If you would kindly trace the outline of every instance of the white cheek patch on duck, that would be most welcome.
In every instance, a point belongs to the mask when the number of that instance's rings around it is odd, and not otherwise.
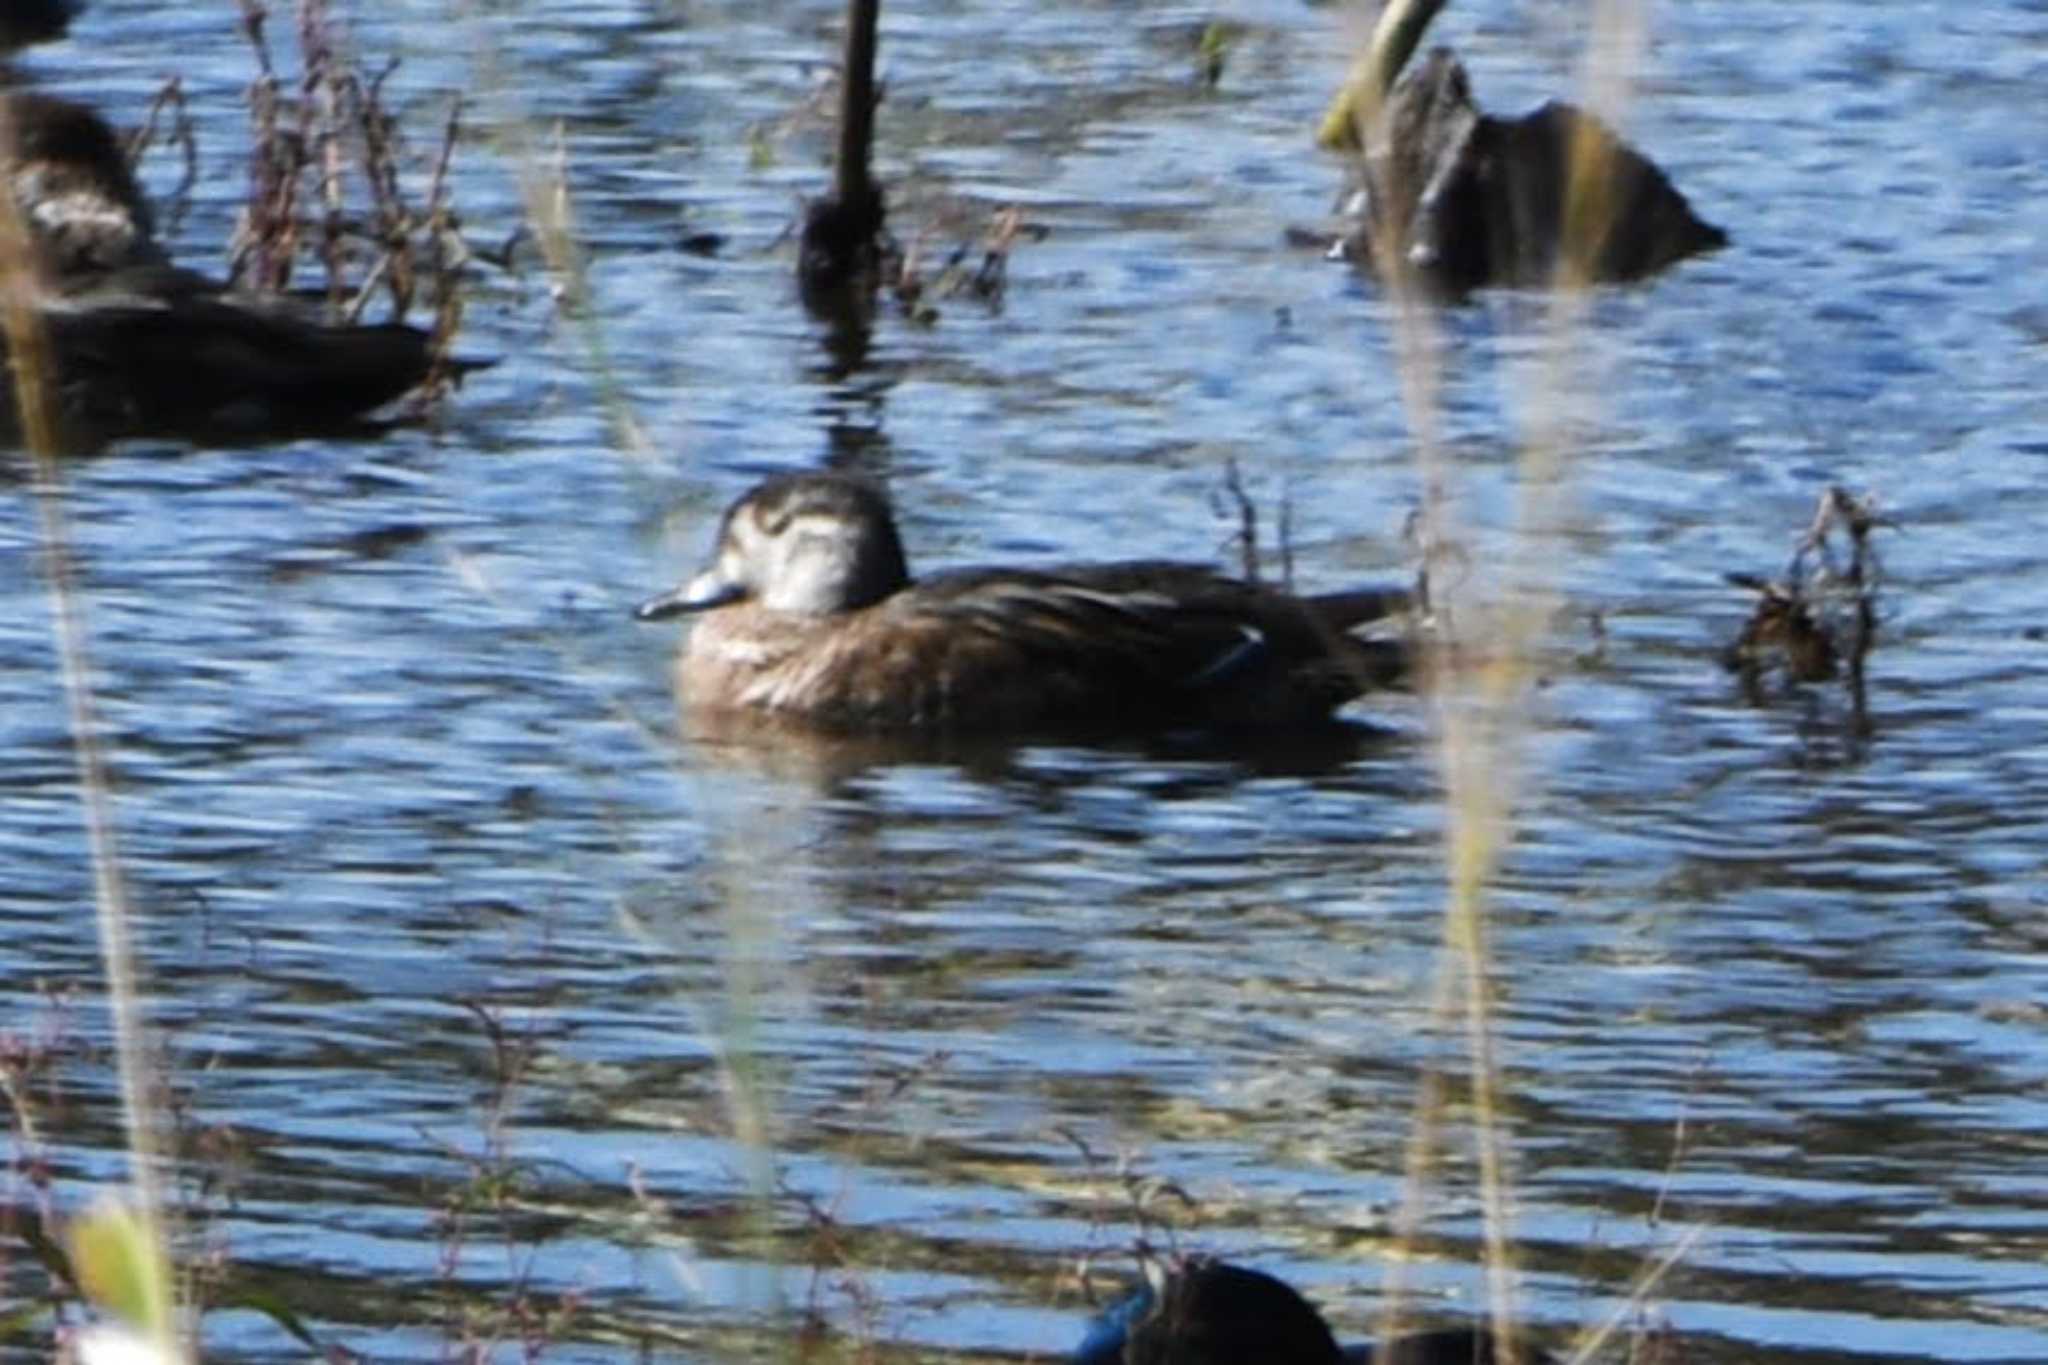
[[[718,579],[725,584],[750,588],[756,587],[754,576],[751,571],[751,557],[742,547],[729,545],[719,555],[715,566]]]
[[[779,532],[781,536],[796,539],[839,541],[849,539],[852,528],[845,518],[836,514],[819,512],[799,514],[792,517]]]
[[[778,532],[771,547],[763,553],[769,562],[764,572],[756,571],[756,587],[763,603],[775,609],[815,614],[830,614],[851,606],[850,597],[861,585],[862,529],[828,513],[795,517]]]
[[[722,558],[727,555],[748,558],[760,553],[761,546],[773,538],[762,525],[758,508],[748,507],[743,516],[734,517],[728,521],[723,538],[724,542]]]

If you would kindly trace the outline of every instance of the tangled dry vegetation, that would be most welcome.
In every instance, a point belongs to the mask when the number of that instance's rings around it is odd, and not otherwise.
[[[398,120],[386,104],[385,87],[396,61],[367,76],[340,37],[325,0],[298,0],[295,25],[302,70],[289,85],[268,41],[269,9],[259,0],[241,0],[241,23],[259,68],[249,94],[252,140],[248,196],[230,250],[232,284],[258,293],[291,290],[302,259],[317,260],[332,320],[356,323],[379,294],[389,301],[388,321],[405,321],[418,303],[431,311],[437,366],[429,391],[446,381],[448,352],[461,320],[460,273],[472,257],[450,194],[450,169],[461,130],[463,104],[459,94],[452,99],[422,193],[409,193],[403,173],[409,150]]]

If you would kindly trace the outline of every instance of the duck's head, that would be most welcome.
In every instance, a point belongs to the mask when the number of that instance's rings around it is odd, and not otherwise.
[[[154,226],[148,203],[132,173],[122,140],[94,110],[73,101],[34,93],[10,92],[0,102],[0,125],[5,127],[6,183],[36,244],[45,272],[57,283],[128,266],[161,264],[167,259],[154,239]]]
[[[641,604],[636,614],[645,621],[747,601],[769,610],[808,615],[825,615],[867,607],[900,590],[908,581],[907,566],[888,501],[878,488],[860,480],[839,475],[807,474],[771,479],[740,498],[725,513],[709,567],[676,589]]]

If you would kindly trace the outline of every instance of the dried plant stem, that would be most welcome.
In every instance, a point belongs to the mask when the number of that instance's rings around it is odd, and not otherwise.
[[[1442,436],[1438,420],[1442,365],[1442,337],[1433,307],[1399,265],[1404,259],[1384,221],[1376,220],[1375,258],[1398,263],[1384,274],[1394,308],[1396,364],[1404,407],[1413,436],[1422,492],[1417,526],[1425,585],[1439,626],[1438,644],[1425,666],[1426,693],[1437,701],[1447,757],[1454,729],[1443,706],[1455,613],[1438,570],[1444,550],[1456,542],[1451,531]],[[1399,1336],[1404,1329],[1410,1249],[1419,1236],[1438,1164],[1445,1086],[1442,1071],[1432,1067],[1423,1072],[1404,1158],[1403,1192],[1393,1225],[1395,1253],[1387,1259],[1383,1307],[1377,1335],[1384,1341]],[[1432,991],[1429,1015],[1433,1032],[1446,1032],[1457,1003],[1457,977],[1448,958],[1442,960]],[[1380,101],[1373,98],[1358,114],[1361,143],[1369,148],[1382,131],[1377,127]],[[1449,838],[1455,842],[1461,824],[1454,788]]]
[[[58,390],[54,358],[38,306],[34,249],[14,195],[0,192],[0,315],[13,375],[14,401],[22,437],[33,459],[43,566],[49,582],[55,635],[80,790],[93,879],[96,912],[128,1144],[136,1216],[146,1237],[159,1248],[165,1245],[159,1171],[158,1117],[130,929],[130,913],[113,819],[110,777],[100,743],[66,507],[55,401]],[[11,165],[16,138],[4,104],[0,104],[0,151]]]
[[[1591,226],[1606,222],[1611,169],[1581,141],[1572,159],[1559,264],[1544,354],[1525,415],[1516,522],[1503,563],[1484,577],[1498,588],[1489,602],[1467,601],[1467,576],[1439,573],[1457,554],[1438,417],[1442,345],[1432,309],[1409,276],[1399,242],[1384,239],[1373,244],[1395,306],[1397,359],[1424,489],[1419,524],[1425,577],[1440,633],[1428,686],[1438,727],[1447,798],[1445,952],[1430,999],[1433,1029],[1442,1037],[1463,1028],[1484,1220],[1484,1255],[1491,1313],[1505,1361],[1522,1359],[1515,1337],[1512,1180],[1499,1099],[1500,1065],[1492,1016],[1493,958],[1486,925],[1487,892],[1511,833],[1535,661],[1556,605],[1556,539],[1564,524],[1564,461],[1575,417],[1571,396],[1589,391],[1581,376],[1586,268],[1599,254]],[[1403,1199],[1395,1229],[1400,1253],[1390,1259],[1382,1336],[1397,1334],[1402,1312],[1404,1251],[1418,1233],[1437,1160],[1445,1082],[1434,1070],[1424,1076],[1407,1152]],[[1641,56],[1642,28],[1633,3],[1611,0],[1599,7],[1586,83],[1596,105],[1612,115]],[[1395,2],[1384,16],[1372,60],[1385,64],[1387,34],[1427,21],[1438,5]],[[1369,149],[1386,131],[1374,125],[1379,101],[1367,100],[1361,140]]]
[[[531,117],[519,105],[516,92],[520,87],[513,74],[507,72],[485,25],[479,21],[474,0],[461,0],[454,8],[477,39],[474,88],[495,104],[508,158],[518,169],[518,181],[532,239],[557,281],[557,309],[581,334],[597,394],[617,450],[643,465],[652,462],[655,447],[627,398],[609,347],[604,321],[598,310],[578,232],[568,180],[568,153],[565,127],[555,123],[552,153],[544,151]]]
[[[568,182],[566,132],[558,122],[552,157],[543,157],[522,122],[512,122],[521,185],[535,241],[560,284],[559,306],[580,330],[590,359],[597,389],[618,450],[640,462],[651,460],[654,447],[628,402],[610,356],[607,334],[597,308],[578,234]]]

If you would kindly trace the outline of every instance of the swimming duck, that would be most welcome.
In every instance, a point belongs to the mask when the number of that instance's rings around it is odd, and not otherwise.
[[[976,568],[911,579],[890,505],[879,488],[832,473],[773,478],[744,495],[725,512],[709,567],[676,589],[639,606],[641,620],[702,613],[677,664],[677,686],[686,706],[771,712],[840,729],[983,732],[1043,729],[1092,732],[1297,725],[1326,721],[1337,706],[1371,688],[1396,682],[1409,654],[1403,642],[1362,640],[1347,632],[1406,609],[1407,594],[1386,589],[1301,597],[1186,562],[1142,561],[1048,568]]]
[[[7,178],[34,246],[33,283],[55,370],[52,380],[67,439],[79,445],[127,435],[320,429],[394,401],[427,378],[435,358],[428,333],[402,324],[346,326],[327,323],[291,299],[243,295],[197,272],[176,267],[154,235],[154,219],[118,137],[95,111],[69,100],[29,93],[9,93],[0,112],[13,138]],[[11,415],[12,384],[0,386],[0,421]]]
[[[1340,1348],[1322,1315],[1295,1290],[1275,1277],[1218,1261],[1192,1258],[1166,1275],[1161,1285],[1143,1284],[1095,1318],[1070,1365],[1493,1365],[1506,1359],[1489,1330],[1467,1327],[1405,1334],[1387,1342]],[[1523,1344],[1517,1355],[1523,1365],[1555,1365],[1550,1355]]]

